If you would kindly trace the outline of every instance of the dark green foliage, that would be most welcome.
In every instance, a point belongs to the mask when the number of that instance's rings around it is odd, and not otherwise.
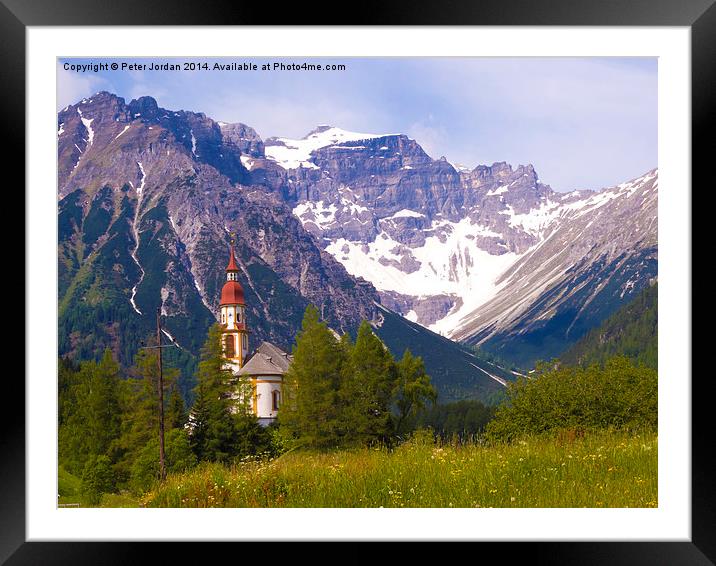
[[[339,392],[340,404],[338,418],[344,439],[349,443],[365,445],[375,441],[386,441],[393,427],[391,411],[391,397],[397,381],[397,368],[390,353],[376,336],[367,322],[363,321],[360,325],[355,343],[349,352],[343,363]]]
[[[197,383],[195,390],[195,406],[193,412],[193,425],[195,429],[192,434],[192,446],[199,460],[225,461],[234,454],[235,420],[232,410],[236,404],[232,396],[234,389],[234,376],[228,366],[228,360],[224,357],[221,345],[221,328],[217,323],[210,327],[206,341],[202,349],[198,366]]]
[[[167,429],[176,428],[183,428],[187,421],[188,416],[183,398],[177,386],[172,387],[167,409],[165,416],[165,425]]]
[[[339,428],[340,408],[338,404],[338,392],[341,375],[341,367],[345,360],[345,353],[326,324],[319,320],[318,310],[311,304],[305,312],[301,331],[298,335],[293,350],[293,361],[284,378],[282,407],[279,413],[279,420],[282,430],[290,437],[297,439],[301,445],[323,448],[334,446],[339,442]]]
[[[404,430],[407,419],[423,411],[428,403],[434,404],[437,398],[437,392],[430,382],[430,378],[426,372],[422,358],[413,356],[409,350],[405,350],[403,357],[397,364],[397,378],[394,385],[393,396],[397,414],[395,428],[396,434],[401,434]]]
[[[114,476],[110,459],[105,455],[92,455],[86,462],[82,471],[81,486],[81,492],[90,504],[95,505],[101,501],[102,494],[112,492],[114,488]]]
[[[150,451],[158,470],[158,381],[157,350],[139,350],[131,376],[123,378],[108,349],[100,362],[86,361],[76,365],[68,360],[60,360],[58,375],[59,397],[59,462],[66,475],[82,477],[84,487],[80,490],[90,504],[97,504],[103,493],[138,485],[135,477],[137,462],[142,461],[146,471]],[[167,426],[166,441],[167,459],[172,458],[177,462],[187,463],[187,459],[176,437],[180,432],[188,448],[188,439],[184,430]],[[172,397],[167,394],[169,390],[176,391],[177,370],[165,364],[163,374],[165,382],[165,412],[176,419],[175,413],[169,410]],[[174,405],[179,408],[180,397],[174,396]]]
[[[487,437],[492,440],[511,440],[523,434],[537,434],[566,429],[602,429],[607,428],[656,429],[658,391],[656,370],[643,366],[635,366],[626,357],[616,357],[607,361],[603,367],[595,365],[586,368],[562,366],[558,364],[541,364],[533,379],[520,379],[508,388],[508,401],[498,408],[495,419],[488,424],[486,430]]]
[[[478,399],[487,404],[498,404],[502,397],[505,388],[487,374],[492,374],[509,382],[515,380],[515,375],[497,365],[476,357],[470,348],[454,342],[400,316],[387,310],[381,309],[383,323],[374,331],[396,358],[402,355],[407,348],[415,355],[423,358],[427,373],[431,376],[431,380],[438,393],[438,398],[441,404],[464,399]]]
[[[118,443],[121,448],[116,465],[117,475],[125,480],[131,475],[132,464],[148,443],[156,441],[158,446],[159,424],[158,362],[156,349],[141,349],[136,356],[131,378],[126,380],[122,416],[122,433]],[[164,389],[163,393],[165,412],[165,431],[170,428],[167,422],[169,403],[169,390],[176,390],[175,383],[178,377],[178,371],[164,363],[162,374]],[[157,345],[154,340],[150,345]],[[158,460],[158,447],[156,456]]]
[[[461,440],[472,440],[483,432],[488,422],[494,417],[496,408],[475,400],[465,400],[446,404],[437,404],[426,410],[421,412],[415,417],[409,420],[409,429],[415,429],[428,428],[433,430],[436,436],[444,440],[456,437]]]
[[[159,443],[157,438],[152,438],[142,449],[132,462],[130,486],[133,492],[140,494],[151,488],[159,479],[160,474],[159,459]],[[185,430],[175,428],[167,431],[165,439],[165,462],[167,473],[181,473],[193,468],[197,463],[196,457],[191,448],[188,434]]]
[[[474,346],[472,346],[472,351],[476,357],[481,361],[494,366],[523,373],[527,370],[520,368],[511,361],[504,358],[477,345]]]
[[[635,363],[657,369],[658,363],[658,284],[645,288],[633,301],[625,305],[596,328],[588,333],[560,357],[563,363],[571,365],[581,365],[602,364],[609,358],[615,355],[624,355]]]
[[[112,198],[112,188],[105,186],[95,194],[88,213],[83,222],[83,242],[90,246],[96,243],[100,236],[106,232],[111,222],[113,205]]]
[[[76,404],[77,385],[80,366],[76,364],[69,358],[61,358],[58,363],[58,426],[62,426],[65,422]]]
[[[406,420],[435,399],[436,394],[425,371],[423,360],[407,351],[397,365],[389,351],[365,321],[360,326],[354,344],[347,333],[338,340],[325,323],[319,320],[318,309],[309,305],[304,316],[303,326],[293,349],[293,361],[284,379],[283,402],[279,415],[281,443],[322,449],[338,447],[364,446],[376,443],[391,443],[405,428]]]
[[[77,373],[71,380],[72,384],[66,391],[61,402],[63,414],[59,434],[59,451],[60,463],[64,464],[69,472],[78,475],[83,471],[87,461],[93,457],[116,453],[121,424],[119,367],[111,357],[111,353],[107,350],[99,363],[95,362],[84,362]]]
[[[236,379],[227,364],[228,360],[224,357],[221,345],[221,326],[215,323],[209,330],[207,339],[203,347],[198,368],[197,385],[194,392],[195,400],[191,413],[191,446],[199,460],[226,462],[236,458],[263,453],[269,450],[271,442],[271,435],[260,426],[256,418],[248,409],[248,404],[251,394],[251,386]]]

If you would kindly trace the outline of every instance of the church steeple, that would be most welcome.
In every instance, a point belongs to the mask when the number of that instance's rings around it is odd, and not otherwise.
[[[248,337],[249,331],[246,324],[244,290],[238,280],[239,268],[236,261],[234,249],[234,234],[232,234],[228,264],[226,270],[226,281],[221,292],[220,311],[222,330],[222,345],[225,355],[237,369],[241,368],[245,362],[248,351]]]
[[[236,263],[235,255],[234,250],[234,239],[232,233],[232,237],[230,247],[230,257],[229,262],[226,269],[227,275],[227,280],[232,280],[229,275],[238,273],[239,269]],[[236,280],[235,277],[233,280]]]

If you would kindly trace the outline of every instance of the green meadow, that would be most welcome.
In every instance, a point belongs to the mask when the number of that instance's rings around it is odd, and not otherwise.
[[[510,444],[483,445],[433,442],[432,435],[420,434],[392,451],[384,448],[346,450],[324,453],[292,452],[271,460],[248,460],[231,465],[203,464],[186,473],[170,476],[165,483],[146,494],[138,503],[147,507],[514,507],[657,507],[657,435],[648,431],[644,434],[601,431],[581,436],[568,432],[548,437],[527,437]]]

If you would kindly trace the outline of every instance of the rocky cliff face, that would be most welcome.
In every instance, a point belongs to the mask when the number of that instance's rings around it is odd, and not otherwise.
[[[127,103],[110,93],[100,93],[58,113],[60,300],[61,353],[74,352],[91,355],[107,344],[126,354],[124,362],[154,324],[154,311],[159,306],[166,317],[167,332],[182,346],[196,354],[209,324],[215,320],[231,233],[236,233],[238,258],[255,344],[267,339],[289,349],[308,303],[314,302],[335,329],[355,328],[363,318],[373,320],[378,297],[371,284],[352,278],[334,258],[320,249],[272,186],[253,184],[252,176],[244,164],[263,157],[263,143],[252,129],[242,124],[218,124],[202,114],[169,111],[158,107],[154,100],[146,97]]]
[[[352,274],[367,279],[378,289],[383,304],[410,319],[453,339],[494,346],[502,353],[529,365],[535,356],[553,355],[629,298],[656,275],[656,170],[612,189],[558,193],[540,182],[533,165],[512,166],[502,162],[469,170],[429,157],[415,141],[403,135],[376,135],[349,132],[323,125],[300,140],[272,139],[266,142],[266,159],[252,167],[252,175],[261,169],[279,166],[285,172],[283,196],[308,232]]]
[[[189,352],[197,353],[208,325],[215,319],[231,233],[235,234],[253,341],[269,340],[290,349],[307,303],[315,303],[334,330],[354,330],[362,319],[370,319],[397,356],[412,343],[437,371],[455,353],[412,322],[452,339],[489,348],[525,365],[556,354],[612,312],[657,275],[657,171],[604,191],[557,193],[541,182],[532,165],[512,166],[503,162],[466,169],[427,155],[418,142],[402,134],[366,134],[321,125],[302,139],[262,138],[247,124],[216,123],[204,114],[162,109],[149,96],[128,102],[109,93],[100,93],[58,112],[60,350],[88,357],[110,344],[127,363],[154,325],[154,310],[161,307],[169,336]],[[460,388],[451,390],[452,369],[442,377],[443,389],[462,399],[472,387],[489,392],[513,375],[484,368],[463,351]],[[410,324],[402,324],[385,309],[401,314]],[[401,328],[421,341],[405,341]]]

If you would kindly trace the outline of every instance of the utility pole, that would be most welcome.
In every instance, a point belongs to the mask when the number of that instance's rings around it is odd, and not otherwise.
[[[161,307],[157,307],[157,346],[143,346],[139,349],[156,349],[158,358],[158,382],[157,387],[158,391],[159,427],[159,438],[160,476],[162,481],[166,479],[164,435],[164,416],[163,393],[164,386],[163,381],[162,354],[161,355],[162,348],[173,347],[180,347],[174,340],[174,344],[168,345],[162,345],[161,334],[162,334],[161,325]]]
[[[157,307],[157,348],[158,370],[158,387],[159,409],[159,447],[160,469],[160,476],[162,482],[166,479],[165,458],[164,433],[164,417],[163,394],[162,352],[161,335],[161,307]]]

